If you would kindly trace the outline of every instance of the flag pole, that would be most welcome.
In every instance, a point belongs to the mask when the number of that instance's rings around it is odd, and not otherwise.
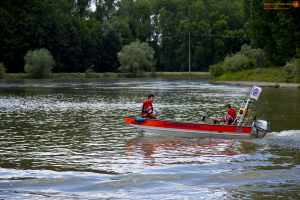
[[[249,100],[252,92],[253,92],[254,86],[255,85],[253,85],[250,93],[248,97]]]
[[[246,100],[243,113],[239,121],[238,126],[241,126],[244,121],[247,111],[249,106],[251,93],[253,92],[254,84],[253,86],[247,100]]]

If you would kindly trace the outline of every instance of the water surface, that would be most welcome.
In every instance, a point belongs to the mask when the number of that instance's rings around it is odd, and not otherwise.
[[[234,109],[238,110],[242,100],[246,99],[252,87],[240,86],[210,85],[207,79],[139,79],[103,80],[95,79],[73,80],[0,80],[0,106],[1,110],[0,121],[0,198],[51,199],[77,198],[82,199],[116,198],[125,199],[272,199],[300,199],[300,161],[299,157],[300,139],[299,112],[300,114],[300,90],[264,88],[258,101],[254,103],[252,115],[271,122],[271,132],[262,140],[216,139],[198,139],[178,138],[148,133],[141,135],[137,133],[136,129],[127,125],[121,116],[140,114],[142,103],[151,92],[155,95],[154,109],[161,119],[169,119],[185,121],[198,121],[201,115],[208,117],[225,116],[224,104],[231,103]]]

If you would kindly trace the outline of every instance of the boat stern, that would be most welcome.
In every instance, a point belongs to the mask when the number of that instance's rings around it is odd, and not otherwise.
[[[269,121],[261,120],[256,120],[253,126],[253,130],[252,133],[253,137],[258,138],[263,138],[269,131],[270,133],[270,123]]]

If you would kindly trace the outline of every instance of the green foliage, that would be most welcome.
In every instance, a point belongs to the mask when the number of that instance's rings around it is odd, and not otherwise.
[[[284,71],[285,71],[289,74],[294,74],[299,76],[300,74],[300,65],[299,61],[295,60],[294,60],[290,62],[287,62],[285,66],[283,67]]]
[[[24,72],[24,57],[28,50],[46,48],[51,52],[56,64],[51,71],[55,73],[78,72],[84,73],[86,69],[94,65],[94,72],[116,72],[120,65],[118,54],[124,45],[128,45],[137,39],[142,42],[146,42],[155,50],[154,59],[157,60],[156,71],[188,71],[189,36],[186,31],[190,32],[191,71],[207,71],[209,66],[222,60],[230,52],[235,53],[239,51],[242,44],[250,43],[243,28],[246,20],[243,0],[206,1],[198,0],[126,0],[116,1],[112,0],[102,1],[83,0],[79,1],[69,0],[32,0],[19,3],[12,1],[3,1],[0,5],[0,39],[0,60],[4,62],[9,72]],[[89,10],[91,3],[96,3],[96,11]],[[219,36],[210,36],[214,34]]]
[[[89,12],[88,8],[90,5],[91,1],[89,0],[78,0],[80,1],[76,1],[74,2],[75,8],[75,15],[80,18],[84,18],[89,16]]]
[[[28,43],[29,30],[28,29],[30,18],[29,14],[25,11],[27,11],[23,4],[21,5],[12,2],[7,4],[7,1],[1,1],[0,10],[0,44],[1,48],[0,49],[0,60],[4,62],[9,72],[19,72],[23,70],[23,58],[25,54],[24,49],[28,48],[29,44]],[[26,6],[30,7],[34,4],[35,3],[39,4],[33,0],[33,1],[27,4],[30,4]]]
[[[220,81],[254,81],[267,82],[288,83],[300,83],[299,68],[295,70],[295,66],[293,63],[295,62],[290,62],[284,67],[279,68],[279,67],[262,68],[252,69],[242,71],[234,72],[229,72],[225,73],[220,76],[217,77],[213,80]],[[298,75],[293,73],[293,71],[297,73],[298,73]],[[273,84],[270,86],[274,86]]]
[[[158,24],[154,23],[156,35],[161,35],[158,39],[161,43],[161,47],[156,50],[158,57],[156,57],[158,65],[156,69],[164,71],[187,71],[189,63],[188,54],[190,46],[191,54],[191,67],[192,71],[207,71],[209,65],[217,63],[223,59],[225,55],[231,52],[235,53],[240,50],[240,46],[248,41],[245,31],[241,30],[244,25],[245,19],[243,11],[243,1],[201,1],[193,0],[189,1],[183,0],[177,1],[165,0],[163,1],[155,1],[152,5],[155,10],[155,16],[158,12]],[[190,31],[190,45],[189,44],[189,35],[186,31]],[[213,34],[221,35],[223,36],[208,36]],[[158,7],[162,8],[159,11]]]
[[[291,59],[295,54],[295,49],[299,48],[300,40],[300,22],[299,24],[300,15],[299,8],[295,8],[291,6],[290,10],[277,9],[279,10],[269,9],[264,9],[264,6],[261,0],[251,0],[251,18],[246,25],[247,30],[251,38],[251,47],[256,48],[260,48],[264,50],[269,61],[273,64],[277,66],[281,66]],[[266,3],[278,3],[278,1],[269,1]]]
[[[115,34],[120,38],[121,38],[121,34],[119,32],[118,34],[117,27],[120,24],[116,21],[114,21],[110,22],[106,20],[106,21],[103,22],[101,27],[103,35],[104,36],[106,36],[111,33]]]
[[[153,57],[155,52],[154,51],[152,47],[150,47],[146,42],[142,43],[138,40],[135,42],[133,42],[129,45],[125,45],[122,50],[122,51],[118,53],[118,58],[121,65],[119,68],[119,71],[124,72],[130,72],[134,78],[135,77],[136,77],[138,73],[140,73],[146,69],[148,69],[149,70],[152,65],[153,67]]]
[[[222,75],[223,74],[229,72],[236,72],[254,68],[256,64],[256,61],[241,53],[237,53],[235,54],[226,56],[223,63],[221,62],[217,63],[219,64],[212,65],[210,66],[209,71],[211,75],[215,78]]]
[[[0,63],[0,78],[2,79],[6,73],[7,69],[5,68],[3,63]]]
[[[55,64],[55,62],[51,54],[48,50],[43,48],[44,49],[41,49],[33,51],[28,51],[24,58],[25,62],[24,70],[26,73],[30,73],[33,78],[48,78],[51,74],[51,70]]]
[[[241,71],[249,69],[254,68],[256,64],[256,61],[252,59],[247,56],[240,53],[238,53],[231,56],[226,56],[224,60],[223,67],[224,71],[229,72],[229,71],[234,72]]]
[[[157,73],[156,75],[156,70],[155,66],[157,65],[157,60],[154,60],[153,65],[151,68],[151,75],[152,77],[156,77]]]
[[[121,48],[121,42],[120,32],[118,28],[118,22],[114,24],[114,20],[108,22],[114,26],[112,31],[107,31],[103,29],[101,24],[93,18],[85,18],[89,13],[87,6],[92,1],[82,1],[78,2],[65,0],[34,0],[30,1],[23,1],[21,6],[8,0],[0,6],[0,27],[4,27],[0,32],[0,60],[4,62],[9,72],[24,72],[24,57],[28,50],[46,48],[51,52],[56,64],[52,70],[54,73],[61,72],[84,72],[90,65],[95,65],[94,71],[98,72],[103,72],[116,71],[119,66],[117,59],[117,54]]]
[[[244,44],[241,48],[240,54],[241,53],[255,60],[256,60],[257,67],[259,67],[261,68],[265,66],[267,60],[265,54],[265,52],[259,48],[257,49],[251,49],[251,47],[246,44]]]
[[[282,69],[272,67],[274,68],[263,68],[251,69],[242,71],[234,72],[236,73],[230,72],[224,73],[224,74],[216,78],[215,79],[215,80],[230,81],[252,81],[271,82],[285,82],[286,78],[284,74]]]
[[[133,41],[133,37],[132,36],[128,25],[121,21],[119,25],[119,31],[121,35],[123,43],[123,45],[127,45],[131,43]]]
[[[212,65],[209,67],[209,73],[215,78],[219,76],[220,76],[226,72],[223,70],[222,64],[220,61],[219,63]]]
[[[87,78],[91,78],[92,77],[91,74],[94,73],[94,69],[93,71],[94,65],[90,66],[85,72],[85,77]]]
[[[150,16],[151,16],[151,11],[150,2],[147,0],[140,0],[135,2],[135,11],[134,16],[136,20],[136,24],[137,26],[135,30],[135,31],[137,38],[138,39],[143,42],[147,40],[149,41],[153,31],[153,26],[152,28]]]
[[[300,62],[300,48],[296,48],[296,51],[294,52],[296,52],[293,58],[295,59],[293,60],[298,60],[296,61]]]
[[[299,60],[295,59],[295,60],[290,61],[292,62],[287,62],[285,66],[283,67],[282,68],[285,73],[286,71],[286,78],[285,82],[298,82],[300,79],[300,64]]]

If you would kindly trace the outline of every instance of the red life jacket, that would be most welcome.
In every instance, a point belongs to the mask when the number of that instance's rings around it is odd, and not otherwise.
[[[143,118],[151,118],[149,119],[153,118],[149,115],[153,113],[153,107],[151,102],[147,100],[143,102],[142,110],[141,114]]]
[[[223,122],[227,122],[227,125],[237,125],[236,115],[236,111],[233,109],[231,109],[228,113],[225,119],[224,117],[222,120]]]

